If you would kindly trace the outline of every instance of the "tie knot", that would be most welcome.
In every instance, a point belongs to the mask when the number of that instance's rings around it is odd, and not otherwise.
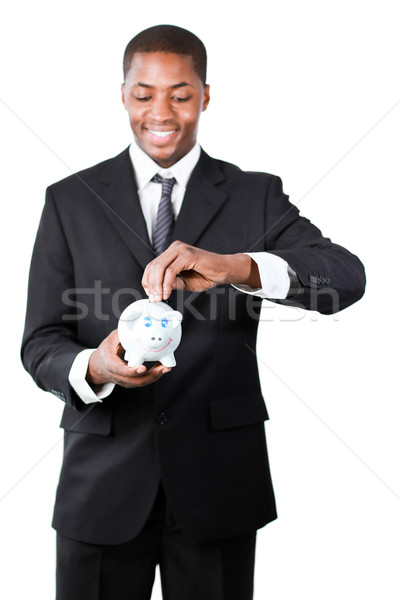
[[[153,182],[162,184],[162,193],[166,193],[171,194],[172,189],[175,183],[176,183],[176,179],[172,177],[173,178],[164,178],[158,173],[150,180]]]

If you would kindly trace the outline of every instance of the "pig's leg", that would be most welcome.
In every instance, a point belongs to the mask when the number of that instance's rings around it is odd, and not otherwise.
[[[172,367],[176,366],[176,362],[174,357],[174,353],[172,352],[168,354],[167,354],[160,359],[161,364],[166,367]]]
[[[124,359],[128,362],[128,366],[131,367],[135,367],[140,365],[143,363],[143,359],[142,355],[141,355],[126,351],[124,357]]]

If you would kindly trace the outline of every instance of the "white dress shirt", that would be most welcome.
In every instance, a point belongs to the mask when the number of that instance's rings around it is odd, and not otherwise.
[[[146,224],[150,240],[152,240],[155,226],[158,207],[161,197],[161,185],[150,180],[158,173],[165,178],[175,177],[176,181],[172,191],[171,199],[175,220],[179,214],[190,176],[200,157],[201,149],[198,143],[180,160],[167,169],[161,167],[155,162],[133,141],[129,150],[135,174],[139,199]],[[265,252],[249,253],[248,254],[256,263],[258,267],[262,288],[255,288],[245,285],[239,285],[233,286],[241,291],[264,298],[275,299],[286,299],[290,286],[289,271],[294,274],[286,261],[275,255]],[[115,384],[107,382],[96,394],[86,380],[86,375],[90,356],[95,349],[85,349],[77,355],[71,367],[69,375],[69,382],[82,401],[86,403],[100,402],[111,393],[114,388]]]

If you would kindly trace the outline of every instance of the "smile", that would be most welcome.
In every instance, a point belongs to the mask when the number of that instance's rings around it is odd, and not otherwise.
[[[169,338],[169,340],[165,346],[159,349],[154,349],[145,347],[142,343],[139,337],[137,340],[142,348],[150,352],[159,352],[163,350],[172,342],[172,338]]]
[[[160,131],[148,129],[149,133],[159,138],[163,138],[175,133],[176,130],[166,131]]]

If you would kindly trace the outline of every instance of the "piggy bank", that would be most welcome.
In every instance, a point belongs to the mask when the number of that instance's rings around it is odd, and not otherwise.
[[[146,298],[132,303],[121,314],[118,325],[118,334],[120,342],[125,351],[125,359],[130,367],[135,367],[146,361],[159,361],[166,367],[174,367],[176,363],[174,353],[181,340],[181,329],[182,313],[173,310],[164,302],[151,303]]]

